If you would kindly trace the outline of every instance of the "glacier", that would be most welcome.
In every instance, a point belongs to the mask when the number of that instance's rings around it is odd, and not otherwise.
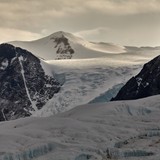
[[[116,97],[116,95],[121,88],[121,87],[125,84],[121,83],[119,84],[118,84],[114,86],[110,89],[107,90],[109,91],[107,91],[104,93],[103,93],[99,96],[90,101],[89,104],[94,103],[102,103],[110,101],[115,95]]]

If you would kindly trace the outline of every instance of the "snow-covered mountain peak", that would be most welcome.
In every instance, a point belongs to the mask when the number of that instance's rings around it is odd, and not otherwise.
[[[61,37],[67,35],[69,33],[62,31],[58,31],[52,34],[51,35],[51,36],[56,37]]]
[[[31,41],[21,42],[23,41],[14,41],[9,43],[22,48],[23,48],[29,51],[38,57],[42,58],[46,60],[75,59],[81,59],[100,58],[104,57],[109,58],[114,58],[115,60],[115,56],[123,55],[123,54],[132,56],[138,55],[138,56],[145,53],[146,54],[149,50],[151,54],[151,51],[157,52],[160,49],[156,48],[151,48],[145,47],[141,48],[137,47],[132,47],[124,46],[112,43],[99,42],[91,42],[86,40],[81,37],[79,37],[76,35],[66,32],[62,31],[58,31],[46,37],[37,40]]]
[[[73,36],[73,34],[66,32],[62,31],[58,31],[50,35],[49,36],[49,37],[54,38],[59,38],[64,37],[68,38]]]
[[[126,47],[121,46],[114,44],[106,43],[102,43],[90,42],[82,38],[70,33],[62,31],[58,31],[46,37],[33,41],[28,42],[16,41],[11,42],[9,43],[22,48],[23,48],[31,52],[37,56],[47,60],[62,59],[79,59],[94,58],[105,57],[109,55],[114,54],[125,53],[126,51]]]
[[[79,37],[75,35],[68,32],[61,31],[57,31],[59,32],[56,32],[52,34],[47,37],[46,37],[42,40],[46,40],[46,38],[47,38],[52,41],[54,41],[56,39],[62,39],[60,40],[64,39],[68,40],[69,43],[72,44],[70,43],[74,44],[78,44],[84,46],[84,44],[91,43],[81,37]]]

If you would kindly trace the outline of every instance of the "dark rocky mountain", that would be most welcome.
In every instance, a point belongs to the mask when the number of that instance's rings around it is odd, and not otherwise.
[[[8,44],[1,44],[0,47],[0,121],[16,119],[22,117],[30,116],[33,112],[37,110],[42,108],[48,100],[52,98],[54,94],[58,92],[60,88],[60,85],[54,77],[46,75],[41,65],[41,61],[39,59],[29,52],[20,48],[18,48]]]
[[[124,85],[115,98],[112,98],[112,101],[117,100],[129,100],[142,98],[154,95],[160,94],[160,56],[158,56],[152,60],[144,65],[142,70],[141,70],[139,74],[134,77],[133,77]]]

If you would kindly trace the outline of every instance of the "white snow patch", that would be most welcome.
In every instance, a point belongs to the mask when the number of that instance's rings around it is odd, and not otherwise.
[[[4,109],[1,109],[1,112],[4,119],[6,122],[6,117],[4,113]]]
[[[35,111],[39,110],[37,109],[36,102],[34,101],[32,101],[29,91],[27,86],[25,77],[24,72],[23,63],[22,65],[23,58],[24,57],[20,56],[18,58],[21,68],[21,72],[23,79],[23,80],[25,87],[27,95],[31,103],[32,107],[34,110]]]
[[[3,70],[5,70],[8,66],[9,63],[7,59],[4,59],[1,63],[0,69]]]
[[[143,78],[137,77],[136,79],[138,87],[141,85],[142,79]]]
[[[54,73],[54,72],[51,65],[44,61],[45,60],[40,59],[40,63],[42,67],[43,71],[44,69],[45,75],[47,75],[53,77]]]

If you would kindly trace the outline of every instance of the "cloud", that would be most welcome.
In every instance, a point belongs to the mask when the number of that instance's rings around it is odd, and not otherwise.
[[[144,34],[154,34],[154,36],[158,32],[160,24],[159,20],[160,14],[160,0],[44,0],[46,1],[38,0],[0,0],[0,36],[1,41],[7,41],[15,39],[27,40],[40,37],[45,36],[59,30],[62,30],[70,32],[75,32],[78,34],[91,40],[101,40],[102,41],[106,39],[106,35],[110,35],[111,39],[107,39],[107,41],[117,40],[118,32],[123,32],[124,35],[131,36],[130,32],[137,33],[133,31],[140,29],[141,34],[137,36],[137,42],[140,35],[145,37]],[[147,31],[143,32],[143,28],[147,26]],[[110,30],[113,29],[114,31]]]
[[[102,12],[108,14],[118,15],[135,14],[145,13],[154,12],[160,12],[160,1],[158,0],[90,0],[86,1],[86,6],[89,8],[93,10],[97,10],[98,12]]]
[[[0,39],[0,43],[1,43],[17,40],[21,40],[23,36],[23,40],[34,40],[40,38],[41,36],[42,35],[26,31],[13,29],[5,28],[0,28],[0,32],[1,34]]]
[[[160,1],[158,0],[66,0],[47,0],[43,1],[35,0],[30,1],[26,0],[1,0],[0,3],[0,16],[1,26],[17,28],[18,27],[22,29],[24,26],[29,27],[30,24],[34,24],[33,25],[38,28],[38,27],[39,26],[35,24],[50,23],[47,21],[52,21],[52,23],[56,23],[56,20],[59,19],[64,20],[62,19],[69,18],[79,16],[83,16],[92,15],[94,18],[94,15],[98,14],[103,16],[112,15],[118,15],[116,16],[123,15],[133,14],[148,13],[160,13]]]
[[[105,33],[106,35],[108,31],[109,33],[109,28],[103,27],[99,27],[97,28],[96,28],[88,30],[84,30],[77,32],[75,32],[75,36],[76,34],[77,36],[92,40],[94,40],[95,39],[96,41],[96,38],[101,36],[102,37]]]
[[[8,0],[4,1],[0,0],[0,12],[1,17],[5,17],[9,19],[10,20],[32,18],[43,18],[47,18],[74,16],[78,14],[85,14],[93,11],[101,13],[117,15],[132,14],[142,13],[153,12],[160,12],[160,1],[158,0],[86,0],[54,0],[47,0],[43,1],[35,0],[30,1],[26,0]]]
[[[159,31],[160,24],[153,28],[156,30],[154,31],[153,32],[151,27],[149,26],[145,28],[142,26],[137,28],[135,27],[129,29],[125,28],[121,29],[122,28],[112,28],[100,27],[88,30],[84,30],[77,32],[75,32],[75,35],[82,37],[90,41],[101,42],[99,41],[104,42],[113,43],[121,45],[141,46],[160,46],[160,39],[158,35],[160,35],[160,29]]]

